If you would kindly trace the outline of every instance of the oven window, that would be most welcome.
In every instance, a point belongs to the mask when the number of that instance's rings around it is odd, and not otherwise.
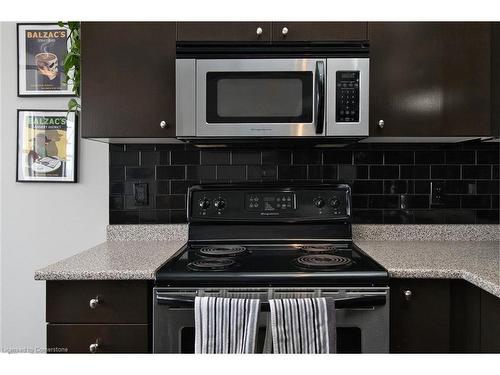
[[[337,353],[361,353],[361,329],[357,327],[337,327]],[[194,353],[195,339],[195,332],[194,327],[183,327],[180,332],[181,338],[181,353]],[[257,336],[256,351],[258,353],[262,353],[264,345],[266,331],[266,327],[259,327]]]
[[[207,72],[206,119],[208,123],[311,123],[313,114],[313,72]]]

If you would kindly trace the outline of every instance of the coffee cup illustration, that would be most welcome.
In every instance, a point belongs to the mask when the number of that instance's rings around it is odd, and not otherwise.
[[[47,77],[51,80],[57,77],[58,71],[58,58],[55,54],[48,52],[43,52],[35,55],[35,60],[39,73]]]

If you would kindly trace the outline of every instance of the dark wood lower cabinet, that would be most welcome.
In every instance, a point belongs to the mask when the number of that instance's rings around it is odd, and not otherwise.
[[[460,280],[423,279],[390,279],[390,351],[394,353],[500,353],[500,299],[467,282]],[[152,353],[152,283],[148,281],[90,281],[47,281],[47,348],[50,353]],[[96,298],[100,301],[96,304],[89,303]]]
[[[481,347],[481,352],[488,353],[500,353],[500,299],[493,295],[485,291],[481,291],[481,339],[480,343]]]
[[[444,353],[449,352],[450,332],[450,305],[449,280],[408,279],[391,279],[391,286],[390,341],[390,351],[394,353]]]
[[[151,281],[134,280],[100,281],[87,280],[66,281],[47,281],[46,292],[47,347],[49,353],[145,353],[152,352],[152,285]]]
[[[146,353],[151,352],[151,342],[149,324],[47,324],[47,345],[49,352],[58,353]]]
[[[463,280],[419,279],[391,279],[391,295],[390,352],[398,353],[500,353],[500,298],[493,295]]]

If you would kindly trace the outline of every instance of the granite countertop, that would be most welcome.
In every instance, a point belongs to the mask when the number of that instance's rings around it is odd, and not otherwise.
[[[116,280],[135,279],[154,280],[156,270],[182,247],[185,242],[177,240],[169,241],[108,241],[68,258],[36,271],[35,280]]]
[[[364,251],[387,269],[391,277],[400,278],[430,278],[463,279],[491,293],[500,298],[500,241],[396,241],[356,241],[357,245]]]
[[[495,295],[500,298],[500,253],[499,226],[458,226],[402,225],[386,226],[364,225],[353,228],[355,242],[360,248],[386,268],[392,277],[405,278],[461,278]],[[36,271],[35,280],[115,280],[136,279],[153,280],[157,269],[183,246],[187,238],[187,225],[140,225],[136,226],[108,226],[108,241],[61,261]]]

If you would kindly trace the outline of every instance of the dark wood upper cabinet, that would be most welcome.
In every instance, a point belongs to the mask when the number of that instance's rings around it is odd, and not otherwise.
[[[345,41],[362,41],[367,40],[367,22],[274,22],[272,37],[273,41],[284,41],[305,42],[309,41],[318,42]]]
[[[177,41],[202,41],[225,42],[269,42],[271,37],[271,22],[179,22],[177,26]]]
[[[491,102],[492,114],[492,133],[496,136],[500,136],[500,22],[494,22],[492,25],[491,48],[492,59],[491,60],[491,70],[492,98]]]
[[[175,76],[176,24],[172,22],[83,22],[81,26],[81,89],[82,106],[81,133],[83,138],[150,138],[175,137]],[[165,125],[161,127],[162,120]]]
[[[371,61],[370,72],[370,136],[430,137],[449,136],[488,136],[492,134],[491,118],[491,23],[470,23],[442,22],[438,23],[406,22],[397,23],[385,22],[375,22],[368,25]],[[379,127],[380,120],[384,121],[383,128]]]

